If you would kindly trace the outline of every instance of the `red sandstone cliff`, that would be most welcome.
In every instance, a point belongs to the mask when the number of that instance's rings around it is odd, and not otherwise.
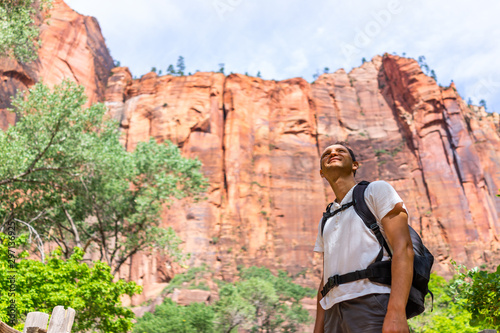
[[[207,262],[226,279],[231,279],[237,265],[264,265],[296,273],[309,268],[309,282],[319,277],[319,262],[312,252],[319,219],[327,201],[332,200],[331,191],[318,175],[319,152],[337,140],[347,140],[355,149],[362,163],[357,178],[370,180],[385,179],[395,187],[404,199],[410,213],[410,223],[419,232],[437,259],[436,271],[447,273],[450,258],[470,266],[485,263],[492,266],[499,260],[500,200],[495,195],[500,187],[500,143],[498,114],[487,114],[483,109],[467,106],[452,86],[444,89],[423,73],[415,60],[390,55],[378,57],[347,74],[342,70],[321,76],[313,85],[299,78],[276,82],[234,74],[226,77],[218,73],[199,73],[186,77],[158,76],[151,72],[139,80],[132,80],[127,68],[115,68],[108,84],[106,101],[112,115],[121,122],[125,134],[124,145],[133,150],[137,142],[153,136],[159,141],[168,139],[180,146],[186,156],[200,158],[212,185],[206,202],[194,205],[180,201],[164,214],[164,224],[173,226],[186,243],[186,250],[194,254],[194,262]],[[146,261],[136,258],[131,267],[133,277],[148,285],[165,279],[143,265]]]
[[[408,207],[411,225],[419,232],[437,259],[436,271],[447,272],[449,258],[470,266],[485,263],[491,266],[500,260],[500,198],[495,196],[500,186],[500,126],[498,114],[487,114],[483,109],[466,105],[453,86],[442,88],[422,72],[415,60],[393,56],[377,57],[348,73],[343,70],[323,75],[312,85],[299,77],[277,82],[237,74],[201,73],[182,77],[160,76],[150,73],[135,81],[126,67],[114,68],[108,80],[112,63],[95,20],[78,15],[60,2],[52,14],[52,26],[44,27],[42,38],[44,43],[37,63],[25,67],[5,60],[0,63],[2,108],[14,90],[31,85],[43,76],[45,82],[53,84],[68,76],[85,85],[90,101],[105,100],[112,116],[120,122],[124,133],[123,144],[131,151],[138,142],[153,136],[160,141],[167,139],[177,144],[186,156],[199,158],[211,183],[206,200],[196,204],[186,201],[175,202],[163,215],[164,226],[172,225],[185,242],[185,249],[193,254],[191,264],[207,263],[226,279],[231,280],[238,265],[263,265],[296,273],[308,269],[304,282],[316,288],[321,263],[312,253],[318,222],[327,202],[332,200],[331,190],[318,174],[319,153],[327,146],[338,140],[347,140],[355,149],[362,164],[356,179],[386,179],[397,189]],[[175,272],[166,259],[152,254],[139,254],[120,273],[146,286],[144,294],[134,301],[139,302],[158,292]],[[3,115],[2,122],[14,122]]]
[[[113,66],[113,61],[106,46],[98,23],[95,18],[80,15],[67,6],[62,0],[54,0],[48,21],[40,26],[40,37],[42,41],[42,45],[38,52],[39,59],[29,64],[22,64],[7,58],[0,58],[0,128],[5,129],[10,124],[15,123],[15,114],[5,111],[10,105],[10,99],[19,89],[24,90],[37,82],[42,81],[50,86],[60,83],[63,79],[68,78],[85,87],[89,105],[103,100],[107,79]]]

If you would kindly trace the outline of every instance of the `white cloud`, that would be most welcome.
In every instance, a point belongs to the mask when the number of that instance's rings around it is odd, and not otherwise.
[[[140,2],[129,0],[67,0],[70,6],[83,14],[95,16],[99,21],[112,55],[124,65],[129,66],[133,74],[141,75],[154,66],[163,70],[171,63],[175,64],[178,56],[183,55],[186,60],[187,71],[204,70],[218,70],[218,63],[225,63],[226,71],[255,74],[259,69],[265,79],[284,79],[300,76],[310,81],[316,71],[326,67],[333,71],[343,66],[347,70],[360,65],[362,57],[369,59],[385,52],[395,52],[416,58],[425,54],[429,66],[435,70],[439,82],[446,85],[453,79],[465,99],[473,97],[471,93],[486,90],[477,88],[478,82],[500,77],[500,66],[497,59],[500,55],[500,28],[497,23],[496,13],[500,12],[500,2],[473,2],[462,0],[441,2],[405,0],[351,1],[312,0],[307,3],[301,0],[197,0],[193,1],[147,0]],[[483,96],[490,108],[500,112],[500,91],[494,89]],[[355,46],[356,53],[347,58],[340,47],[347,44]],[[368,40],[363,41],[363,34],[368,35]]]

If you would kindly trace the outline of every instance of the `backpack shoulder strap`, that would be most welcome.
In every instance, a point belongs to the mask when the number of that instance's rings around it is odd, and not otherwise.
[[[392,258],[392,254],[386,241],[382,234],[378,225],[375,217],[367,205],[365,199],[364,194],[367,188],[370,183],[367,181],[362,181],[356,185],[354,189],[353,194],[354,207],[356,212],[361,218],[365,224],[375,235],[378,241],[381,246],[381,249],[377,257],[376,261],[380,261],[382,259],[383,253],[382,247],[383,249],[384,247]]]
[[[325,225],[327,221],[330,217],[334,216],[340,212],[354,205],[354,201],[351,201],[351,202],[344,204],[338,209],[333,212],[330,211],[331,207],[333,204],[333,202],[328,205],[325,212],[323,214],[321,225],[321,235],[323,236]]]
[[[330,211],[331,207],[333,204],[333,202],[332,202],[328,204],[324,213],[323,214],[321,224],[321,234],[323,237],[323,234],[325,226],[327,220],[331,215]]]

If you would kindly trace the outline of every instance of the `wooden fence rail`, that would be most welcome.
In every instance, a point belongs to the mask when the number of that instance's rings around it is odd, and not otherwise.
[[[70,333],[72,328],[75,316],[75,310],[71,308],[66,309],[62,306],[57,306],[53,308],[50,324],[49,322],[49,315],[41,312],[32,312],[28,313],[25,323],[23,333]],[[0,333],[22,333],[17,330],[0,321]],[[47,322],[49,324],[47,329]]]

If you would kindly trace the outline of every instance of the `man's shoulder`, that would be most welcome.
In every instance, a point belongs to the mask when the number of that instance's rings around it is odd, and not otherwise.
[[[390,191],[395,191],[392,185],[386,181],[382,180],[379,180],[371,182],[367,188],[367,191],[374,192],[378,192],[383,191],[381,192]]]

